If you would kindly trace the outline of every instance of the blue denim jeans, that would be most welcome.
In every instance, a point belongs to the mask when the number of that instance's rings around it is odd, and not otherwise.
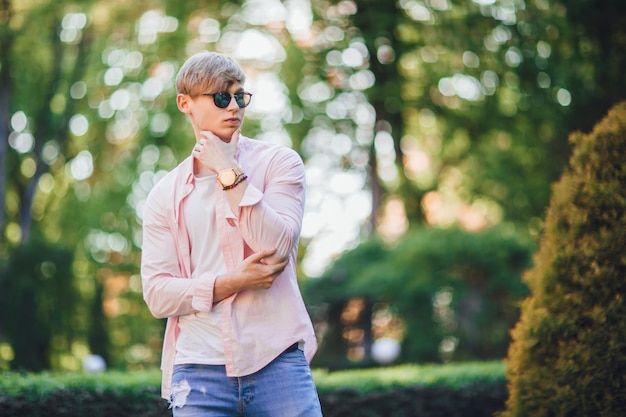
[[[176,365],[173,372],[171,405],[175,417],[322,417],[321,408],[316,388],[313,381],[309,365],[302,351],[284,352],[260,371],[245,377],[228,377],[223,365]]]

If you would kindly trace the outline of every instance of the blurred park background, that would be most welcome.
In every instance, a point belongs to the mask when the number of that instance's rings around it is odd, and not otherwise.
[[[140,275],[142,205],[153,184],[190,153],[193,138],[189,124],[176,108],[174,78],[182,62],[196,51],[215,50],[236,58],[248,75],[246,89],[254,94],[242,131],[245,135],[294,147],[306,163],[308,190],[301,244],[299,278],[321,345],[313,367],[340,369],[386,364],[503,359],[510,341],[509,332],[519,318],[518,301],[529,293],[520,276],[532,263],[552,187],[570,158],[569,133],[588,132],[626,93],[626,6],[619,0],[341,0],[154,1],[100,0],[0,0],[0,369],[78,371],[90,354],[101,356],[109,369],[129,370],[152,369],[159,363],[164,322],[151,317],[142,300]]]

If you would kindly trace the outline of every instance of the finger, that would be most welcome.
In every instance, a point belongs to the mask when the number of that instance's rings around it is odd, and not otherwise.
[[[235,145],[237,144],[240,136],[240,130],[238,127],[233,133],[231,137],[230,143],[234,144]]]
[[[273,265],[277,266],[279,268],[284,269],[287,265],[289,263],[289,259],[287,258],[282,261]]]
[[[283,263],[274,265],[274,271],[272,275],[275,276],[282,274],[286,267],[287,263],[285,262]]]
[[[287,261],[284,261],[279,263],[273,264],[264,264],[268,266],[268,267],[272,267],[273,273],[271,274],[276,275],[278,275],[284,271],[288,263]]]
[[[254,253],[247,258],[250,262],[257,263],[261,262],[262,259],[270,256],[274,254],[276,250],[273,248],[271,249],[267,249]]]
[[[200,142],[202,142],[206,143],[210,140],[215,139],[217,139],[217,137],[213,132],[206,130],[208,131],[202,131],[201,134],[206,139],[201,139]]]

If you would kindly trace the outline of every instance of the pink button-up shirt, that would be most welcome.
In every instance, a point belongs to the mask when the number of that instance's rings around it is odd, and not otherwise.
[[[276,248],[278,255],[289,257],[289,264],[268,290],[244,290],[222,301],[222,329],[226,371],[229,376],[244,376],[258,371],[274,359],[287,347],[296,342],[304,341],[303,347],[307,360],[311,360],[317,348],[313,327],[300,293],[296,276],[296,255],[303,214],[305,194],[305,177],[302,159],[292,149],[240,136],[236,159],[248,176],[248,185],[239,207],[239,213],[232,213],[224,192],[217,192],[216,213],[218,232],[216,236],[207,236],[207,239],[218,239],[229,271],[233,270],[246,256],[263,249]],[[152,314],[158,318],[168,318],[164,339],[161,368],[163,372],[162,396],[169,399],[178,332],[178,317],[200,311],[210,311],[213,307],[213,290],[216,276],[209,271],[192,280],[189,240],[185,222],[183,206],[186,198],[194,188],[193,158],[189,157],[156,184],[148,197],[143,214],[143,236],[141,270],[144,299]]]

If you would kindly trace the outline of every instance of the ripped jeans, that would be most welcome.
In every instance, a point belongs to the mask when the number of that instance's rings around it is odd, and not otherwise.
[[[301,350],[283,353],[264,368],[253,374],[243,377],[227,377],[224,365],[176,365],[174,369],[170,404],[174,417],[321,417],[322,413],[316,388],[313,381],[309,365]]]

